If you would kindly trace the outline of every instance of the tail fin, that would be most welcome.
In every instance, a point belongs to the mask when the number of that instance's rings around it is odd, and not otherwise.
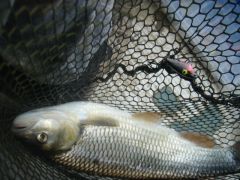
[[[230,147],[231,150],[233,155],[235,156],[233,157],[236,163],[237,163],[238,169],[240,172],[240,142],[236,142],[233,146]]]

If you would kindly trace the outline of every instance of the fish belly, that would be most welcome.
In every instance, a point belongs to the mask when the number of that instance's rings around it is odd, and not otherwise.
[[[227,151],[227,149],[210,149],[199,147],[181,138],[176,132],[166,131],[162,128],[155,130],[148,128],[136,126],[129,124],[122,124],[118,127],[96,127],[92,126],[85,128],[79,138],[78,142],[74,145],[70,151],[53,156],[53,160],[73,170],[107,176],[121,177],[125,178],[154,179],[164,178],[165,179],[188,178],[193,178],[219,175],[235,171],[235,163],[231,159],[231,152]]]

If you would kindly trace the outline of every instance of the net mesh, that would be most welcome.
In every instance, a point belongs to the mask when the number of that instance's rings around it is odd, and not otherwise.
[[[1,0],[0,5],[0,96],[0,179],[75,179],[80,178],[93,179],[106,178],[82,173],[69,172],[45,159],[41,154],[36,155],[31,152],[14,138],[10,131],[10,126],[13,119],[17,114],[31,109],[48,105],[53,105],[71,101],[86,100],[108,104],[132,112],[147,111],[161,113],[161,122],[179,131],[186,131],[199,132],[213,137],[217,146],[225,147],[231,145],[240,140],[239,106],[240,82],[240,5],[238,0],[219,0],[215,1],[193,0],[186,1],[126,0],[115,1],[111,0],[42,0]],[[137,71],[133,76],[126,73],[144,65],[149,65],[152,61],[156,64],[161,63],[168,55],[172,55],[176,59],[185,59],[193,65],[197,75],[195,82],[199,88],[194,88],[192,82],[182,78],[176,73],[169,73],[164,67],[155,72]],[[239,174],[235,174],[217,178],[222,179],[239,179]],[[127,69],[116,68],[119,64],[123,65]],[[101,77],[107,79],[100,82]],[[175,53],[177,48],[179,52]]]

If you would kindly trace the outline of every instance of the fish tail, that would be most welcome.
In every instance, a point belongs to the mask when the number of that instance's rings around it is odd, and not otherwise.
[[[230,147],[230,149],[233,155],[233,158],[235,162],[237,167],[237,171],[240,172],[240,142],[236,142],[233,146]]]

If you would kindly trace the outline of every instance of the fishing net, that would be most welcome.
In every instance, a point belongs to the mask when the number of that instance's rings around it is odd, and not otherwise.
[[[0,110],[0,179],[101,179],[96,175],[71,172],[45,159],[41,153],[35,154],[14,138],[10,131],[11,122],[16,115],[31,109],[73,101],[84,100],[108,104],[130,112],[148,111],[161,113],[160,122],[179,131],[198,132],[214,138],[216,145],[222,147],[229,146],[240,140],[239,104],[240,96],[240,6],[238,0],[219,0],[215,1],[193,0],[184,1],[128,0],[41,0],[1,0],[0,5]],[[183,78],[177,73],[170,73],[165,67],[155,68],[168,57],[191,63],[197,74],[196,78],[188,80]],[[231,174],[218,179],[239,179],[240,174]]]

